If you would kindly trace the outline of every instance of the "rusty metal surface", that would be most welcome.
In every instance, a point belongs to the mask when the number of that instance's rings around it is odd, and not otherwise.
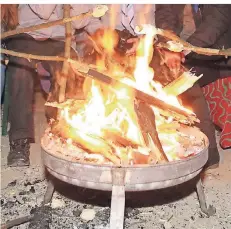
[[[44,163],[50,173],[57,178],[71,184],[94,189],[112,191],[112,184],[117,185],[112,177],[119,176],[124,176],[124,185],[126,191],[137,191],[158,189],[173,186],[185,182],[193,178],[200,173],[208,158],[208,141],[206,141],[206,147],[201,152],[194,156],[182,160],[156,165],[140,165],[124,167],[90,164],[86,164],[74,162],[59,158],[53,155],[42,148]]]

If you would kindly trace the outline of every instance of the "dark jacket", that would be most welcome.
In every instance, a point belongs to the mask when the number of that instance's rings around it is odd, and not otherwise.
[[[194,13],[194,18],[196,27],[196,31],[187,39],[188,42],[195,46],[210,48],[215,48],[219,49],[226,48],[231,48],[231,5],[207,5],[200,5],[197,13]],[[227,60],[225,57],[217,56],[209,56],[201,55],[194,53],[190,53],[186,58],[186,64],[189,68],[193,67],[195,71],[199,74],[203,73],[203,76],[199,83],[203,86],[215,80],[220,77],[231,76],[231,61],[230,56]],[[155,19],[157,27],[162,29],[171,30],[179,35],[183,28],[183,15],[185,4],[168,4],[164,5],[158,4],[156,7]]]

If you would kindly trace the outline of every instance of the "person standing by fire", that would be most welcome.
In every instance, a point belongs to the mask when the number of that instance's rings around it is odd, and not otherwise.
[[[35,60],[28,61],[27,59],[11,56],[10,56],[7,70],[7,74],[9,78],[10,102],[9,112],[10,132],[9,130],[10,150],[7,160],[8,166],[28,166],[30,163],[29,157],[30,151],[30,142],[34,140],[33,123],[33,113],[32,109],[33,101],[33,83],[34,79],[37,75],[35,72],[36,64],[39,62]],[[64,53],[65,25],[58,25],[32,32],[12,36],[5,39],[4,42],[9,50],[37,55],[54,56]],[[19,6],[19,27],[21,28],[44,23],[64,18],[63,17],[63,5],[49,4],[24,4]],[[92,33],[101,26],[99,19],[91,17],[73,21],[72,25],[74,29],[84,28],[90,33]],[[94,5],[71,5],[71,16],[78,15],[86,12],[91,9]],[[43,67],[53,75],[55,70],[61,70],[62,63],[53,63],[46,61],[42,62]],[[76,55],[72,48],[73,55]]]
[[[195,46],[209,48],[217,48],[219,49],[231,47],[231,13],[231,5],[192,5],[189,4],[185,5],[156,5],[156,27],[173,31],[183,39]],[[181,98],[186,106],[191,106],[199,118],[201,122],[199,126],[204,133],[208,136],[210,142],[209,151],[209,158],[206,165],[206,169],[218,168],[219,164],[219,154],[216,143],[215,133],[215,129],[209,115],[208,107],[202,91],[200,87],[207,85],[219,78],[221,68],[218,66],[221,64],[225,65],[226,72],[221,74],[223,77],[231,75],[230,60],[219,56],[206,56],[193,53],[185,53],[185,58],[181,54],[163,50],[163,53],[166,64],[171,68],[178,69],[183,61],[187,67],[192,68],[198,73],[202,73],[203,77],[199,81],[200,86],[197,84],[181,95]],[[162,37],[159,41],[163,41]]]

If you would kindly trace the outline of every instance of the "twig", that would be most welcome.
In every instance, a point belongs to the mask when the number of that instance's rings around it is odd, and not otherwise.
[[[7,229],[23,224],[32,220],[34,216],[32,215],[29,215],[25,216],[12,220],[9,221],[4,224],[1,224],[1,229]]]
[[[87,37],[92,43],[93,47],[97,53],[103,55],[103,53],[104,55],[103,50],[101,50],[101,49],[97,44],[93,38],[89,35],[87,33]]]
[[[92,65],[87,66],[84,64],[76,60],[69,58],[68,59],[64,57],[54,56],[46,56],[34,55],[25,53],[17,52],[1,48],[0,50],[0,54],[1,53],[9,55],[19,57],[29,59],[27,60],[33,59],[38,60],[55,61],[68,61],[66,62],[73,64],[78,70],[78,68],[80,69],[84,72],[87,72],[88,71],[90,67],[96,69],[97,69],[97,66],[90,64]],[[86,68],[86,70],[84,71],[84,68]]]
[[[62,72],[62,76],[59,83],[60,85],[59,98],[59,102],[63,102],[65,99],[65,95],[66,87],[67,77],[69,66],[68,61],[65,60],[63,64]],[[65,53],[64,55],[66,59],[70,58],[71,48],[72,29],[71,23],[72,22],[68,22],[65,26],[66,39],[65,40]],[[70,13],[71,7],[68,3],[67,5],[64,5],[64,19],[70,17]]]
[[[25,58],[29,60],[32,59],[40,60],[55,61],[65,61],[66,59],[67,58],[56,56],[46,56],[34,55],[25,53],[17,52],[5,49],[2,49],[1,47],[0,51],[1,53],[14,56]]]

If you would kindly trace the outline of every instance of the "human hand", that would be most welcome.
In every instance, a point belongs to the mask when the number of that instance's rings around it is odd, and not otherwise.
[[[163,60],[162,64],[166,64],[170,69],[172,71],[176,74],[178,72],[179,72],[181,65],[181,63],[184,63],[185,59],[184,54],[180,52],[174,52],[167,50],[160,50],[161,54],[162,54]]]
[[[139,43],[139,38],[131,38],[127,40],[127,43],[133,44],[132,48],[126,51],[126,55],[131,55],[135,53],[138,47]]]

